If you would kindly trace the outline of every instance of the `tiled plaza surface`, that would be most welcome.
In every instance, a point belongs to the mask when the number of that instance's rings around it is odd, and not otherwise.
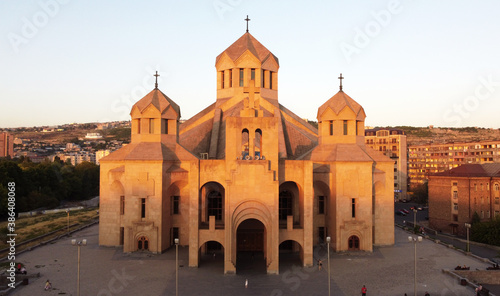
[[[296,258],[284,258],[288,255],[281,256],[284,262],[280,267],[280,275],[265,275],[262,268],[244,268],[238,275],[223,275],[223,267],[222,256],[204,256],[199,268],[187,268],[187,247],[179,247],[179,295],[328,295],[328,281],[326,248],[316,248],[314,253],[315,259],[322,258],[323,268],[319,271],[317,266],[304,269]],[[81,248],[81,295],[175,295],[175,248],[160,255],[141,253],[123,254],[119,248],[98,247],[98,226],[96,225],[75,234],[70,238],[77,239],[88,238],[88,245]],[[375,248],[374,253],[335,254],[331,252],[331,295],[360,295],[361,286],[366,285],[369,295],[413,295],[414,281],[414,244],[408,242],[408,233],[396,227],[396,244],[390,247]],[[69,238],[64,238],[56,242],[19,255],[17,259],[26,265],[30,273],[40,272],[41,278],[31,279],[28,286],[18,286],[11,295],[76,295],[77,277],[77,247],[72,246]],[[474,269],[484,269],[489,265],[454,250],[424,239],[417,247],[417,269],[418,295],[422,295],[427,291],[432,295],[473,295],[473,288],[460,286],[457,280],[443,273],[441,269],[452,269],[458,265],[466,265]],[[47,279],[51,281],[54,289],[50,291],[43,291],[44,284]],[[255,260],[257,266],[260,259],[258,255],[249,260]],[[248,288],[244,287],[248,279]]]

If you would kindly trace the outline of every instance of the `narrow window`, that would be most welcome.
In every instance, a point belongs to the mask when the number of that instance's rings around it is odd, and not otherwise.
[[[229,80],[228,87],[230,87],[231,89],[232,85],[232,69],[229,69],[229,74],[228,72],[229,78]]]
[[[224,89],[225,87],[224,80],[225,78],[224,71],[221,71],[221,89]]]
[[[261,74],[261,87],[264,88],[265,86],[265,71],[266,70],[262,69]]]
[[[453,191],[453,198],[456,199],[458,198],[458,191]]]
[[[140,134],[141,132],[141,119],[137,119],[137,134]]]
[[[208,195],[207,199],[208,201],[208,216],[215,216],[215,220],[218,221],[222,221],[223,210],[222,197],[221,193],[217,191],[211,191]]]
[[[356,214],[356,205],[355,201],[356,202],[355,198],[352,198],[352,218],[355,218]]]
[[[241,68],[239,70],[239,86],[242,87],[244,86],[244,70],[245,69]]]
[[[358,127],[359,121],[356,121],[355,130],[357,136],[358,134]]]
[[[255,80],[255,68],[252,68],[251,71],[251,80]]]
[[[318,213],[320,214],[324,214],[325,210],[325,197],[323,196],[318,196]]]
[[[287,216],[292,215],[292,205],[293,197],[291,193],[291,192],[286,191],[282,191],[279,195],[279,220],[287,220]]]
[[[179,208],[180,196],[172,196],[171,198],[172,202],[171,207],[173,216],[174,215],[179,214]]]
[[[273,81],[272,76],[273,78],[273,73],[271,70],[269,73],[269,89],[273,89]]]
[[[330,135],[333,135],[333,121],[329,121],[330,133]]]
[[[149,133],[152,134],[154,133],[154,118],[150,118],[149,121]]]
[[[124,196],[120,196],[120,215],[124,215],[125,203],[125,198]]]
[[[343,134],[346,135],[348,134],[348,129],[347,120],[344,120],[343,123]]]
[[[163,125],[163,134],[168,134],[168,119],[162,119]]]
[[[141,218],[145,218],[146,216],[146,200],[145,198],[141,198]]]

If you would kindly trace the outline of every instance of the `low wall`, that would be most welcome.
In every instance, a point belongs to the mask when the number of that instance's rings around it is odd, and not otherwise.
[[[453,272],[460,276],[464,278],[466,278],[470,281],[477,283],[496,285],[500,285],[500,270],[454,270]]]

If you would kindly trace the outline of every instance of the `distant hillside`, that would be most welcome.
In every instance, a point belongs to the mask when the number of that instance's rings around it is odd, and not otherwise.
[[[454,128],[424,127],[396,126],[394,127],[385,127],[388,128],[396,128],[404,131],[407,136],[407,145],[413,145],[431,143],[467,142],[491,140],[500,140],[500,129],[495,129],[475,127]]]

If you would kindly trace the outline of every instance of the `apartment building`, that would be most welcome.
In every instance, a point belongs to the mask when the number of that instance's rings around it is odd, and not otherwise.
[[[410,187],[412,188],[427,181],[429,174],[440,173],[457,167],[464,164],[500,163],[500,141],[481,141],[481,142],[434,144],[413,145],[409,146],[408,173],[410,181]]]
[[[394,160],[394,196],[396,200],[400,200],[407,199],[408,176],[407,171],[407,143],[406,136],[402,130],[394,129],[389,129],[378,128],[374,129],[369,129],[365,130],[365,144],[375,150],[380,152]]]

